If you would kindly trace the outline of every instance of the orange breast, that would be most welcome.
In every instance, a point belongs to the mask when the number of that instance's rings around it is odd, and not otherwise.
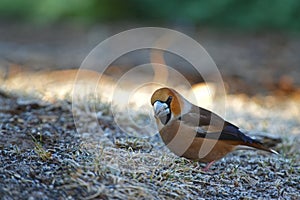
[[[234,150],[237,143],[232,141],[223,141],[210,139],[206,139],[198,137],[195,137],[196,131],[190,127],[178,122],[175,122],[170,125],[166,126],[160,130],[160,134],[164,142],[171,151],[177,155],[184,157],[191,160],[196,160],[202,162],[209,162],[220,159],[230,152]]]

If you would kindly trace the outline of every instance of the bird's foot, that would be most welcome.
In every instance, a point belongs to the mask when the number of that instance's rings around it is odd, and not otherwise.
[[[210,167],[214,164],[215,161],[211,161],[213,162],[208,163],[206,167],[201,170],[204,172],[208,172]]]

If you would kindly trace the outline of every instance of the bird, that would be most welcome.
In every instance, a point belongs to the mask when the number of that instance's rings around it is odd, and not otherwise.
[[[154,116],[159,133],[163,141],[172,152],[178,156],[191,160],[206,163],[207,164],[203,171],[208,171],[214,162],[224,157],[229,153],[235,150],[242,149],[256,149],[261,150],[275,154],[279,154],[274,150],[269,148],[259,141],[250,137],[240,130],[240,128],[224,119],[218,115],[206,109],[196,106],[190,102],[174,89],[166,87],[155,90],[151,97],[151,105],[153,106]]]

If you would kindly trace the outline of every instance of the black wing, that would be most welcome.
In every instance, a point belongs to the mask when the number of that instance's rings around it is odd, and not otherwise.
[[[240,131],[238,127],[226,121],[219,116],[212,112],[208,110],[201,108],[195,106],[195,107],[192,108],[191,112],[190,112],[179,117],[178,119],[186,124],[196,128],[197,132],[196,137],[199,137],[211,139],[225,140],[242,141],[248,143],[259,142],[251,138]]]
[[[237,126],[225,125],[221,132],[206,132],[200,129],[197,130],[197,132],[196,137],[200,137],[210,139],[226,140],[239,141],[243,141],[243,142],[252,144],[253,142],[257,143],[261,143],[260,142],[253,139],[246,135],[237,128],[235,127]]]

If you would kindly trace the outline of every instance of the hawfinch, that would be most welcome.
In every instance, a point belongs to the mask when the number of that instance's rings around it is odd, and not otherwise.
[[[204,171],[207,171],[212,164],[217,160],[220,159],[230,152],[242,146],[243,147],[258,149],[277,154],[277,152],[265,146],[260,142],[251,138],[240,131],[238,127],[226,121],[216,114],[210,111],[194,105],[187,100],[175,90],[170,88],[160,88],[154,92],[151,98],[151,103],[154,109],[154,114],[161,138],[170,150],[177,155],[192,160],[208,163]]]

